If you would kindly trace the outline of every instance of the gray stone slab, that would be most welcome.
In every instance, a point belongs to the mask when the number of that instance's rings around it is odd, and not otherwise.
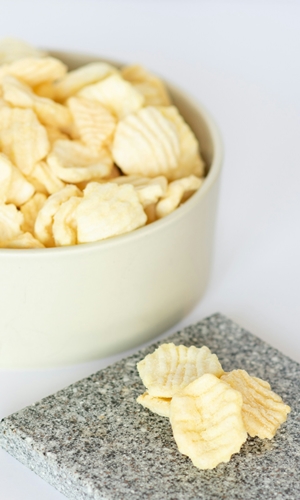
[[[240,368],[246,369],[249,373],[269,381],[272,387],[293,410],[272,441],[249,438],[242,448],[240,454],[234,455],[228,464],[220,464],[215,470],[201,471],[194,467],[189,459],[178,452],[168,419],[153,414],[136,403],[136,397],[145,391],[136,369],[136,363],[160,344],[155,344],[48,397],[2,420],[0,424],[0,445],[12,455],[68,497],[77,500],[117,500],[121,499],[186,500],[205,499],[214,500],[237,499],[241,500],[276,499],[298,500],[300,496],[300,444],[299,425],[300,365],[282,354],[220,314],[216,314],[163,340],[186,345],[207,346],[218,355],[225,371]]]

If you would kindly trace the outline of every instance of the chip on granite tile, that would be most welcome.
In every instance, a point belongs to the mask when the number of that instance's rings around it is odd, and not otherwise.
[[[255,500],[259,498],[296,500],[300,498],[299,462],[300,458],[299,408],[300,392],[300,365],[296,363],[220,314],[215,314],[161,341],[198,346],[207,345],[219,358],[225,371],[241,367],[253,375],[268,380],[273,388],[292,409],[287,421],[280,429],[272,441],[249,437],[239,453],[233,456],[229,463],[221,464],[214,470],[202,471],[194,467],[188,458],[180,454],[176,446],[168,419],[154,414],[136,403],[136,397],[145,391],[136,369],[136,363],[157,347],[157,343],[46,398],[2,420],[0,424],[0,446],[64,494],[70,499],[83,500],[149,499],[158,500],[232,499]]]

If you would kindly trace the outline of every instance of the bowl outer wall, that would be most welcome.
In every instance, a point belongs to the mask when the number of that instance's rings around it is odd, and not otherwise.
[[[101,242],[72,247],[35,250],[0,250],[0,368],[27,368],[50,367],[83,362],[113,354],[145,342],[156,336],[180,321],[196,304],[201,298],[207,285],[211,265],[220,171],[222,160],[222,146],[218,130],[206,110],[172,85],[168,84],[174,101],[198,138],[209,172],[201,189],[183,205],[167,217],[132,233]],[[97,58],[61,53],[54,53],[72,67],[79,66]]]

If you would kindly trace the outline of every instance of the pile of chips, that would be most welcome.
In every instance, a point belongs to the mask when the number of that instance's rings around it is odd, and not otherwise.
[[[170,214],[202,185],[205,169],[197,139],[173,104],[162,81],[138,65],[119,69],[105,62],[93,62],[70,72],[63,62],[19,41],[10,39],[0,42],[0,248],[37,248],[72,245],[103,240],[131,231]]]
[[[249,375],[246,371],[240,369],[225,373],[216,355],[211,353],[206,346],[200,348],[194,347],[176,346],[171,343],[162,345],[137,364],[138,371],[147,390],[136,401],[153,412],[170,419],[174,437],[180,452],[190,458],[195,466],[201,469],[212,469],[222,462],[228,462],[234,453],[238,453],[247,436],[272,439],[281,424],[286,421],[287,415],[290,411],[290,407],[283,403],[282,398],[273,392],[268,382]]]

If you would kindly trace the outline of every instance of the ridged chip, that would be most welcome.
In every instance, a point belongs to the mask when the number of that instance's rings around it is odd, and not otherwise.
[[[63,181],[57,177],[49,165],[44,161],[39,161],[34,167],[31,173],[30,179],[38,182],[43,188],[43,193],[44,191],[48,194],[52,194],[62,189],[66,185]]]
[[[146,70],[146,69],[139,65],[133,65],[122,68],[121,73],[124,79],[130,82],[144,97],[146,106],[169,106],[171,103],[171,101],[165,86],[163,82],[157,77]]]
[[[25,178],[21,172],[9,159],[4,153],[0,153],[0,203],[13,203],[18,207],[24,203],[31,198],[34,193],[35,189],[33,185]]]
[[[61,77],[66,73],[67,69],[66,65],[59,60],[55,58],[47,56],[48,57],[26,57],[7,64],[0,65],[0,83],[5,75],[9,75],[13,76],[32,87],[34,87],[44,82],[53,81]]]
[[[167,180],[164,176],[160,176],[153,178],[149,178],[138,176],[131,175],[133,176],[121,176],[117,177],[111,181],[119,185],[127,184],[131,184],[135,189],[138,195],[140,203],[142,204],[144,208],[151,204],[156,203],[161,198],[166,195],[168,185]]]
[[[233,454],[238,453],[242,445],[246,441],[247,435],[243,422],[241,411],[243,402],[241,394],[212,374],[205,374],[191,383],[172,398],[170,405],[170,420],[173,432],[174,438],[181,453],[190,457],[194,465],[200,469],[212,469],[222,462],[228,462]]]
[[[157,203],[156,212],[158,217],[161,218],[169,214],[177,208],[180,204],[183,198],[185,193],[189,191],[196,191],[202,184],[204,180],[192,175],[183,178],[170,182],[168,186],[165,194],[161,200]]]
[[[33,249],[44,248],[44,245],[38,240],[29,232],[27,232],[19,235],[7,241],[3,242],[0,241],[0,247],[2,248],[15,249]]]
[[[86,187],[84,191],[84,198],[77,208],[77,220],[78,242],[83,243],[102,240],[115,236],[126,233],[144,225],[147,219],[134,188],[130,185],[119,186],[111,182],[103,183],[90,182]]]
[[[52,227],[55,214],[59,209],[62,204],[73,196],[79,197],[82,196],[82,192],[74,185],[68,185],[59,191],[53,194],[47,199],[37,215],[34,228],[34,236],[40,241],[47,247],[51,247],[55,244],[52,231]]]
[[[53,146],[54,142],[56,142],[58,140],[69,140],[69,136],[63,132],[58,128],[54,126],[48,125],[44,125],[47,132],[48,137],[51,147]]]
[[[56,246],[64,246],[73,245],[77,244],[77,225],[76,210],[79,204],[82,200],[82,198],[73,196],[63,203],[57,211],[54,216],[54,220],[52,228],[53,235]]]
[[[145,393],[139,396],[136,401],[144,407],[157,414],[164,417],[169,417],[170,413],[170,408],[171,398],[166,398],[154,397],[145,392]]]
[[[0,146],[2,150],[10,159],[25,175],[29,175],[33,169],[35,164],[46,156],[49,150],[49,142],[45,128],[39,122],[33,110],[16,108],[2,107],[0,110]]]
[[[78,94],[78,96],[98,102],[107,108],[120,119],[124,118],[127,114],[133,113],[140,109],[144,103],[144,98],[130,83],[126,81],[118,74],[114,74],[97,83],[84,87]]]
[[[172,343],[163,344],[137,364],[137,368],[141,378],[148,392],[152,396],[170,398],[183,389],[194,380],[206,373],[210,373],[219,377],[224,373],[221,365],[216,355],[212,353],[206,346],[199,348],[192,346],[188,348],[182,345],[177,346]]]
[[[18,236],[22,233],[21,228],[23,221],[23,214],[18,210],[14,204],[0,204],[0,242],[5,242],[13,239]]]
[[[113,157],[116,163],[126,175],[140,175],[154,177],[167,174],[170,170],[177,168],[180,154],[180,148],[179,139],[175,125],[162,114],[157,108],[149,106],[140,110],[136,113],[130,115],[118,123],[115,134],[112,150]]]
[[[46,53],[35,48],[28,44],[23,41],[13,38],[5,38],[0,41],[0,65],[10,63],[23,58],[34,57],[36,58],[41,57],[45,57]]]
[[[199,144],[194,134],[175,106],[169,106],[167,107],[161,107],[160,109],[163,115],[175,125],[178,134],[180,145],[180,155],[177,168],[171,171],[167,174],[168,180],[173,180],[188,176],[192,174],[200,177],[204,176],[205,170],[205,165],[199,151]]]
[[[108,176],[113,166],[112,158],[108,150],[104,148],[99,151],[92,150],[85,145],[77,141],[63,140],[59,140],[54,143],[52,150],[47,159],[47,163],[58,178],[66,182],[73,183],[78,183],[85,180],[89,181],[94,179]]]
[[[29,200],[20,207],[20,210],[24,217],[21,228],[24,233],[28,232],[32,234],[34,233],[34,227],[36,218],[40,210],[44,204],[47,198],[46,194],[40,193],[35,193]]]
[[[32,108],[42,124],[63,129],[67,129],[72,123],[72,116],[68,108],[47,98],[36,96],[29,86],[21,82],[17,78],[10,76],[5,76],[2,81],[3,97],[12,106],[24,108]]]
[[[242,414],[245,427],[249,435],[253,437],[257,436],[262,439],[269,439],[273,438],[277,430],[282,423],[286,421],[287,415],[290,411],[290,407],[282,402],[281,397],[272,391],[269,383],[256,377],[252,377],[244,370],[234,370],[224,375],[220,378],[242,394],[243,400]]]
[[[53,89],[55,98],[60,101],[64,101],[78,92],[84,87],[98,82],[111,75],[120,72],[113,66],[105,62],[93,62],[68,72],[63,78],[54,83]]]
[[[110,143],[116,127],[116,119],[112,113],[100,103],[87,99],[76,97],[72,97],[67,102],[72,114],[76,126],[81,140],[89,147],[97,150]]]
[[[46,81],[37,85],[32,88],[33,92],[38,96],[43,97],[50,99],[55,100],[55,89],[52,81]]]

